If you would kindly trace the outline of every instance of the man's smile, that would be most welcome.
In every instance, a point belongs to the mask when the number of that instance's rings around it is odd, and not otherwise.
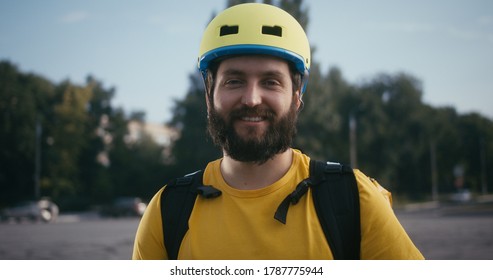
[[[241,119],[242,121],[251,122],[260,122],[265,120],[265,118],[257,116],[258,117],[242,117]]]

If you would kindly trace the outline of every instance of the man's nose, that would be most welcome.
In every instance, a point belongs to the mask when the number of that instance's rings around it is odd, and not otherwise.
[[[254,84],[250,85],[246,87],[242,97],[242,104],[249,107],[254,107],[262,103],[261,89],[256,85]]]

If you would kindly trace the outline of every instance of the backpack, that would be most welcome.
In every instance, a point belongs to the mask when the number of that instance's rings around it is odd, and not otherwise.
[[[299,183],[293,192],[283,200],[274,214],[274,218],[280,222],[286,224],[287,213],[290,206],[294,206],[308,190],[311,186],[314,204],[320,223],[333,255],[335,259],[360,259],[360,243],[361,239],[360,224],[359,193],[353,170],[349,167],[338,163],[334,163],[310,160],[310,176]],[[199,171],[173,180],[166,186],[161,195],[161,212],[164,240],[169,259],[177,259],[181,242],[188,229],[188,221],[198,194],[206,199],[213,199],[221,195],[220,191],[211,186],[206,186],[202,184],[203,171]]]

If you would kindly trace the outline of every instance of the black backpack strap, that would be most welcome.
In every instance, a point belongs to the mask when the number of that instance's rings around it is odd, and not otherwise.
[[[183,238],[188,230],[188,221],[194,206],[197,195],[198,194],[206,198],[214,198],[221,195],[221,191],[216,189],[211,186],[204,186],[202,182],[203,171],[198,171],[183,177],[172,180],[166,186],[161,195],[161,213],[163,229],[164,242],[168,255],[168,259],[172,260],[176,260],[178,256],[178,252]]]
[[[312,194],[315,207],[320,223],[333,254],[334,259],[360,259],[360,241],[361,237],[360,226],[359,193],[355,177],[351,168],[337,163],[329,163],[320,161],[310,160],[310,173],[309,177],[298,184],[295,190],[281,202],[274,216],[275,219],[285,224],[288,210],[290,205],[296,204],[299,200],[307,191],[308,187],[312,187]]]
[[[360,245],[361,237],[360,216],[359,193],[355,176],[351,168],[340,164],[336,164],[317,161],[312,161],[310,165],[313,186],[312,187],[314,205],[323,230],[332,251],[334,259],[342,259],[351,260],[360,259]]]

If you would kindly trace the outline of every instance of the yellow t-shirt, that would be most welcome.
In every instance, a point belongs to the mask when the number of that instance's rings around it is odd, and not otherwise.
[[[281,201],[294,190],[297,184],[309,175],[309,157],[293,149],[293,162],[287,173],[274,184],[258,190],[240,190],[232,188],[224,181],[220,171],[220,159],[209,163],[204,172],[203,183],[214,187],[222,191],[222,195],[213,199],[204,199],[198,196],[189,221],[189,229],[182,242],[177,259],[232,259],[236,260],[247,259],[334,259],[317,217],[313,203],[310,189],[296,205],[291,205],[288,212],[287,223],[283,224],[274,219],[274,214]],[[360,199],[361,223],[361,259],[423,259],[422,255],[414,245],[397,219],[389,203],[390,195],[385,189],[359,171],[355,170]],[[160,198],[163,187],[152,199],[139,225],[134,244],[133,259],[168,259],[164,246],[160,206]]]

